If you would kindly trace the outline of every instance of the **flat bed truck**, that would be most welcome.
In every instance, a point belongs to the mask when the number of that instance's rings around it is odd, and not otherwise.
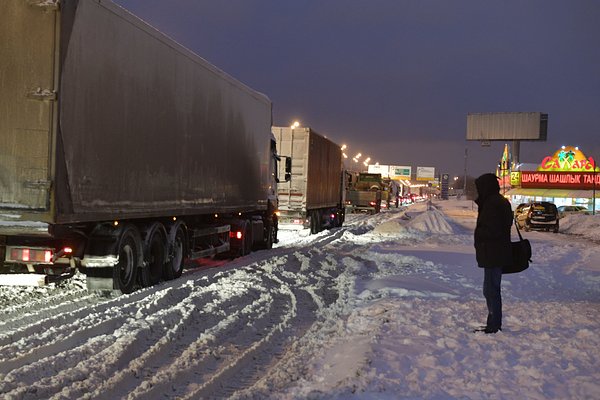
[[[277,238],[276,145],[271,131],[272,110],[270,99],[241,83],[109,0],[3,0],[0,16],[0,254],[0,274],[16,274],[42,283],[73,274],[78,269],[87,275],[89,288],[115,289],[124,293],[181,275],[186,259],[224,254],[245,255],[254,248],[269,248]]]

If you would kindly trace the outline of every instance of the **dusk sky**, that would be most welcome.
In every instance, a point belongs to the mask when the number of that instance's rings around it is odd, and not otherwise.
[[[382,164],[436,167],[437,173],[464,174],[465,148],[468,148],[467,171],[472,176],[495,171],[504,143],[497,142],[488,147],[466,140],[466,114],[484,112],[543,112],[548,114],[548,140],[544,142],[521,142],[521,162],[538,163],[563,145],[579,146],[587,156],[600,159],[600,0],[506,0],[502,1],[460,0],[229,0],[211,1],[189,0],[116,0],[121,5],[232,76],[268,96],[273,103],[274,125],[289,126],[295,119],[340,144],[347,144],[351,153],[359,152]]]

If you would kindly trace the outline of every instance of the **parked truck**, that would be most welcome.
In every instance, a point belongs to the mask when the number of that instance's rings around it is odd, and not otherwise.
[[[362,173],[353,174],[346,193],[346,209],[348,213],[367,212],[371,214],[379,213],[381,209],[382,197],[382,179],[381,174],[377,173]]]
[[[277,150],[272,132],[271,100],[223,72],[109,0],[4,0],[0,20],[0,111],[0,271],[14,280],[41,283],[71,275],[78,269],[87,275],[88,287],[115,289],[125,293],[180,276],[186,259],[212,256],[218,254],[243,255],[255,248],[270,248],[277,237]]]
[[[291,166],[291,180],[278,183],[279,213],[279,225],[282,229],[309,228],[311,233],[318,233],[324,229],[342,226],[345,217],[344,204],[344,177],[341,151],[340,146],[308,127],[273,127],[277,145],[277,153],[281,156],[290,157],[292,161]],[[279,173],[284,174],[284,170]]]

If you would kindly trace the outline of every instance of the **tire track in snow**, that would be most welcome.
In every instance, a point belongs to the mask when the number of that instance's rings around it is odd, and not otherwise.
[[[338,247],[346,228],[338,228],[310,238],[299,245],[274,249],[270,252],[257,252],[216,269],[193,271],[181,279],[113,299],[86,299],[82,303],[67,295],[63,304],[59,293],[50,310],[39,309],[39,316],[46,316],[30,324],[32,317],[26,317],[14,324],[9,332],[0,337],[3,372],[0,376],[0,395],[18,398],[143,398],[160,396],[169,397],[225,397],[251,387],[271,368],[278,363],[297,339],[301,338],[327,308],[341,298],[336,281],[344,267],[329,251]],[[254,262],[249,266],[243,266],[244,262]]]
[[[100,313],[92,313],[82,326],[73,322],[59,326],[60,329],[51,329],[50,337],[57,336],[55,341],[32,349],[28,349],[27,353],[0,364],[3,369],[12,369],[3,378],[3,383],[0,387],[0,393],[9,393],[14,390],[18,392],[36,392],[38,398],[40,392],[45,392],[48,396],[63,386],[68,385],[71,380],[80,380],[85,379],[72,371],[83,369],[92,370],[97,369],[97,365],[103,366],[119,362],[118,357],[114,357],[115,352],[110,356],[114,359],[108,362],[102,358],[102,354],[119,347],[126,348],[129,331],[144,329],[144,316],[133,312],[141,307],[135,306],[143,300],[137,300],[126,308],[129,312],[122,316],[124,308],[107,309]],[[163,291],[153,296],[146,297],[146,301],[156,304],[167,291]],[[118,354],[125,358],[130,355],[122,350]],[[98,342],[106,345],[98,349]],[[18,382],[18,385],[10,385],[9,382]],[[69,378],[69,374],[76,377]],[[125,301],[121,299],[117,303]],[[59,330],[65,331],[60,334]],[[38,361],[29,362],[33,359]]]

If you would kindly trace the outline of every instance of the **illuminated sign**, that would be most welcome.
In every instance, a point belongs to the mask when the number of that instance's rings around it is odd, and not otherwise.
[[[374,164],[376,165],[368,165],[368,173],[380,173],[382,176],[382,178],[389,178],[395,180],[399,180],[404,179],[411,180],[411,166],[406,166],[384,165]]]
[[[521,181],[521,171],[512,171],[510,174],[510,185],[513,186],[519,186]]]
[[[391,165],[389,171],[390,178],[398,180],[401,179],[405,179],[410,180],[411,178],[411,172],[412,168],[409,166],[399,166]]]
[[[433,167],[417,167],[417,171],[416,178],[419,181],[430,181],[434,179],[435,175],[435,168]]]
[[[600,188],[600,175],[591,173],[579,172],[562,172],[524,171],[521,174],[521,187],[526,188],[552,188],[575,189],[594,189],[594,178],[595,180],[595,186]]]
[[[389,178],[389,166],[387,165],[382,165],[377,164],[373,165],[368,165],[368,173],[376,173],[381,174],[382,179],[383,178]]]
[[[537,169],[538,171],[589,172],[593,172],[596,164],[592,157],[587,158],[578,147],[568,146],[563,146],[551,156],[545,157],[540,165]],[[600,171],[599,170],[596,166],[596,171]]]
[[[578,147],[568,146],[563,146],[551,156],[545,157],[536,171],[522,171],[520,174],[520,185],[524,188],[543,188],[566,189],[584,190],[600,188],[600,175],[596,172],[600,172],[600,168],[597,167],[595,161],[592,157],[587,158]],[[511,174],[511,183],[518,180],[518,176]]]

